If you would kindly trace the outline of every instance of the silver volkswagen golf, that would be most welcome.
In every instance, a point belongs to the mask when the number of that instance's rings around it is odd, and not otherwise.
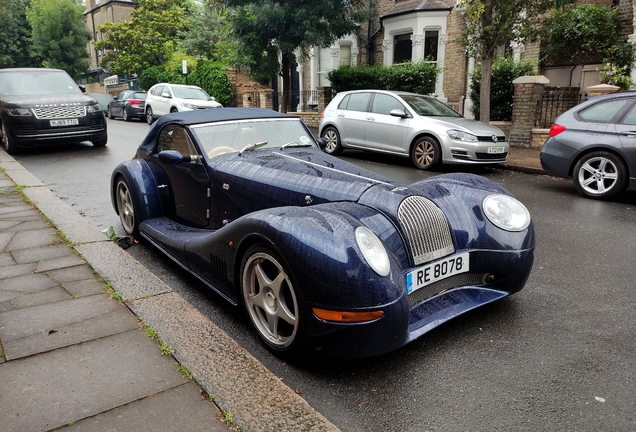
[[[427,170],[441,163],[448,164],[492,164],[505,162],[510,148],[504,133],[500,129],[478,121],[465,118],[443,103],[432,97],[413,93],[377,90],[359,90],[338,93],[323,112],[318,134],[327,140],[326,153],[337,154],[346,148],[367,150],[409,157],[416,168]]]

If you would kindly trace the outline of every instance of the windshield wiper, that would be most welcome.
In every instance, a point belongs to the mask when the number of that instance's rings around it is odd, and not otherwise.
[[[314,146],[310,143],[299,143],[295,141],[292,141],[282,145],[279,149],[280,150],[282,150],[287,147],[303,147]]]
[[[263,146],[268,144],[268,141],[264,141],[260,142],[256,142],[252,143],[249,144],[239,151],[238,155],[241,156],[243,152],[247,151],[251,151],[255,149]]]

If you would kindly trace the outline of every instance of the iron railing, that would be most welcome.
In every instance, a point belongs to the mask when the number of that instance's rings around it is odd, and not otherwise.
[[[553,122],[555,118],[564,112],[575,106],[586,99],[587,94],[575,92],[545,92],[537,102],[534,127],[539,128],[549,128]]]

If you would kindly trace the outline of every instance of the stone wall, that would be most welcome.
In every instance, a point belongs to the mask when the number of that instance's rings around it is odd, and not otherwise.
[[[532,139],[532,131],[535,120],[537,99],[539,100],[544,90],[545,85],[550,81],[543,76],[525,76],[514,79],[514,101],[511,126],[509,137],[509,144],[513,147],[530,147]]]
[[[529,147],[532,148],[540,149],[548,138],[549,136],[549,129],[532,129],[531,134],[531,141]]]

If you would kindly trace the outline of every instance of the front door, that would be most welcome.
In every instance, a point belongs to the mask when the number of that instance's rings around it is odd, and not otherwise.
[[[158,153],[165,150],[175,150],[184,155],[201,155],[193,143],[186,129],[179,125],[172,124],[165,127],[159,135],[157,152],[153,156],[153,161],[158,169],[156,173],[157,186],[160,193],[163,211],[163,215],[178,223],[192,227],[203,228],[208,227],[210,218],[210,179],[206,167],[201,161],[193,163],[189,162],[183,162],[176,165],[163,164],[158,157]]]
[[[408,153],[409,149],[406,140],[410,118],[404,118],[390,115],[391,111],[397,109],[409,115],[407,108],[397,99],[393,96],[381,93],[376,93],[371,104],[371,108],[367,115],[366,120],[365,139],[366,147],[379,150],[403,153]]]

